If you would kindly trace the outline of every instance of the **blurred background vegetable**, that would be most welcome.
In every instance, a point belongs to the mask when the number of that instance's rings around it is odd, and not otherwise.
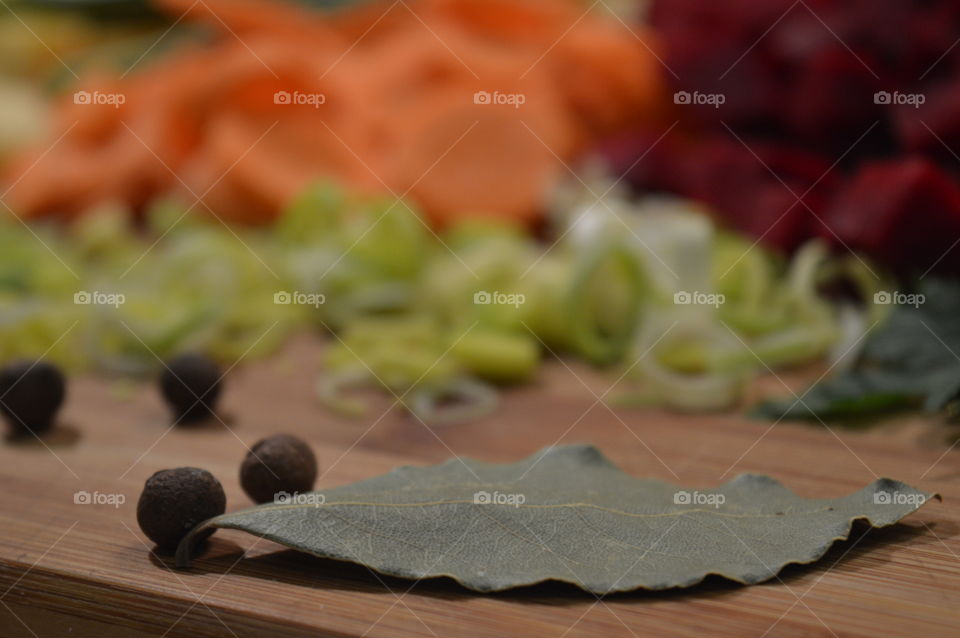
[[[605,370],[617,382],[611,400],[689,411],[735,409],[756,376],[799,365],[828,366],[839,375],[813,391],[826,416],[885,405],[887,382],[917,370],[909,358],[882,358],[885,383],[871,385],[877,349],[908,315],[882,295],[912,291],[928,273],[956,271],[960,199],[951,125],[958,58],[949,41],[960,15],[949,2],[882,4],[890,13],[875,21],[868,6],[830,1],[817,4],[823,23],[785,3],[714,5],[691,1],[594,4],[568,0],[416,0],[406,3],[239,0],[127,2],[15,2],[0,23],[0,139],[3,214],[0,224],[0,360],[46,355],[72,369],[141,377],[181,351],[205,351],[226,366],[272,352],[294,333],[313,330],[327,337],[317,398],[336,412],[364,417],[372,391],[393,399],[428,424],[471,420],[492,410],[503,387],[537,382],[540,363],[551,357],[575,358]],[[951,368],[938,360],[936,383],[914,374],[905,402],[950,409]],[[795,406],[767,403],[756,413],[773,418],[809,418]],[[954,290],[946,278],[927,292],[946,308]],[[885,37],[893,24],[904,26],[903,38]]]

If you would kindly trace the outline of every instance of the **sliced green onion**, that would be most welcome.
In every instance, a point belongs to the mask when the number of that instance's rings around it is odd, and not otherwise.
[[[406,407],[427,425],[446,425],[471,421],[487,415],[496,408],[498,401],[496,390],[485,384],[468,378],[459,378],[442,388],[422,388],[412,391]]]
[[[316,385],[317,395],[322,405],[342,415],[354,418],[362,416],[366,413],[367,407],[362,401],[348,396],[351,390],[368,385],[372,376],[365,370],[359,369],[350,371],[330,372],[321,376],[318,380]]]
[[[717,324],[679,315],[668,315],[647,323],[637,342],[637,359],[631,375],[640,379],[642,393],[659,404],[682,411],[709,411],[729,408],[739,399],[747,376],[743,367],[731,367],[729,361],[742,352],[742,346],[730,332]],[[699,357],[688,349],[681,351],[680,359],[671,359],[671,343],[689,344],[692,340],[699,343]]]
[[[621,359],[632,341],[644,304],[644,295],[648,289],[641,265],[634,254],[620,243],[609,246],[598,246],[584,257],[575,268],[569,290],[566,295],[564,313],[567,318],[570,342],[574,351],[593,363],[608,364]]]
[[[497,383],[517,383],[528,379],[534,374],[540,358],[540,345],[531,334],[511,333],[481,328],[475,328],[458,339],[451,348],[451,353],[466,370],[476,376]]]

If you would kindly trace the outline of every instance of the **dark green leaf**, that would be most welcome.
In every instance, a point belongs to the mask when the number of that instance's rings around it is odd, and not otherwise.
[[[868,416],[909,408],[921,407],[931,413],[943,410],[960,392],[960,282],[933,279],[922,282],[918,290],[923,302],[915,306],[901,305],[895,306],[886,322],[866,339],[861,353],[854,366],[824,380],[800,396],[801,400],[792,398],[763,402],[752,413],[760,418],[826,420]]]
[[[894,524],[932,496],[890,479],[882,479],[853,494],[838,499],[803,499],[767,476],[743,475],[715,489],[683,489],[657,480],[633,478],[623,473],[592,446],[551,447],[516,464],[502,465],[456,459],[428,468],[403,467],[378,478],[302,496],[299,503],[264,505],[216,517],[198,526],[177,550],[177,562],[182,566],[188,562],[192,536],[212,527],[242,530],[317,556],[360,563],[377,572],[412,579],[448,576],[474,591],[495,591],[551,580],[570,582],[594,593],[691,586],[713,573],[747,585],[771,579],[788,563],[810,563],[821,557],[835,540],[847,538],[854,519],[865,519],[877,527]]]

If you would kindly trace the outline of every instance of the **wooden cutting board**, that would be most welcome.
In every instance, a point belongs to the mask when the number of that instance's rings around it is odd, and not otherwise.
[[[613,380],[586,368],[551,361],[534,385],[506,393],[497,415],[473,424],[430,429],[383,402],[357,423],[333,417],[318,406],[312,390],[319,371],[319,342],[303,337],[270,360],[238,367],[227,377],[223,408],[228,427],[168,430],[165,410],[154,387],[83,378],[72,380],[60,428],[45,441],[0,445],[0,636],[487,636],[864,636],[960,636],[960,450],[948,451],[948,427],[910,417],[863,432],[751,421],[737,414],[687,417],[649,409],[609,409],[597,399]],[[567,585],[549,584],[493,595],[478,595],[443,579],[415,583],[376,575],[360,566],[309,557],[238,532],[217,532],[209,550],[187,571],[173,571],[168,559],[154,556],[135,522],[135,504],[144,480],[157,469],[188,465],[210,469],[224,485],[230,510],[251,505],[238,486],[237,472],[248,445],[277,431],[297,434],[314,445],[321,467],[320,489],[375,476],[402,464],[435,464],[455,454],[502,462],[518,460],[551,443],[591,442],[628,472],[697,487],[711,487],[747,471],[771,474],[805,497],[836,497],[855,491],[879,476],[890,476],[944,496],[894,527],[866,532],[862,526],[814,566],[791,566],[767,584],[745,588],[716,578],[687,591],[622,593],[600,599]],[[121,505],[74,503],[78,491],[125,497]],[[767,378],[757,390],[787,392],[777,379]],[[803,375],[786,382],[801,389]]]

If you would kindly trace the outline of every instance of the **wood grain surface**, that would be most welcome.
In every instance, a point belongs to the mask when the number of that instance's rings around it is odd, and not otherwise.
[[[360,422],[333,417],[318,406],[312,391],[319,369],[319,341],[303,337],[266,362],[238,366],[227,377],[222,410],[227,426],[168,429],[166,412],[153,386],[85,378],[73,379],[59,428],[44,440],[0,444],[0,637],[57,636],[569,636],[960,636],[960,450],[948,451],[950,427],[915,417],[897,418],[865,432],[750,420],[738,414],[684,417],[641,407],[611,409],[599,401],[613,377],[561,362],[550,362],[534,385],[507,392],[497,415],[473,424],[430,429],[381,400]],[[890,476],[944,496],[895,526],[877,531],[860,527],[814,566],[791,566],[767,584],[745,588],[716,578],[687,591],[622,593],[600,599],[563,584],[547,584],[494,595],[475,594],[445,579],[413,582],[379,576],[359,566],[305,556],[239,532],[220,531],[190,570],[173,571],[169,558],[154,555],[136,523],[136,501],[145,478],[158,469],[188,465],[210,469],[223,483],[231,510],[251,505],[238,486],[237,470],[248,446],[263,436],[280,432],[295,433],[312,443],[322,468],[318,489],[375,476],[402,464],[431,464],[455,455],[513,462],[551,443],[593,442],[627,472],[696,487],[712,487],[746,471],[771,474],[805,497],[836,497],[856,490],[880,476]],[[123,505],[74,503],[76,492],[124,495]],[[779,379],[766,378],[754,392],[787,392]],[[784,382],[799,390],[810,375],[798,374]]]

